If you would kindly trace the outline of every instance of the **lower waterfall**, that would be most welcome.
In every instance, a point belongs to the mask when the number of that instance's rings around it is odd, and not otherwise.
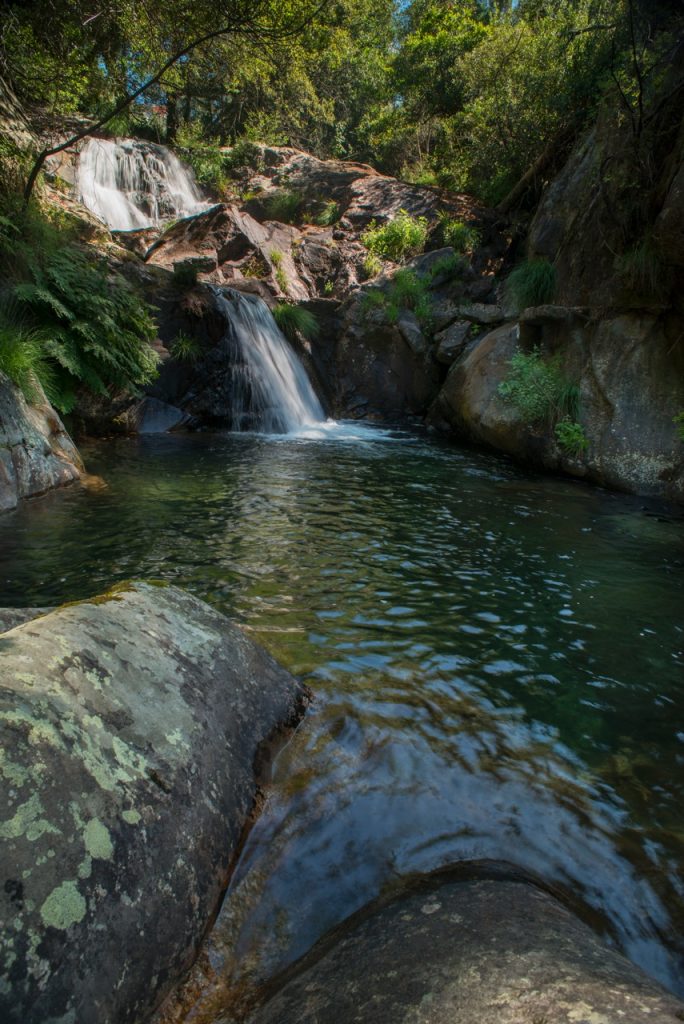
[[[230,425],[232,430],[282,434],[297,433],[308,427],[326,422],[326,416],[302,364],[278,327],[266,303],[258,297],[228,289],[214,288],[216,303],[225,318],[227,327],[224,342],[230,349],[231,380]]]
[[[117,141],[92,138],[84,146],[80,155],[78,169],[78,186],[80,199],[87,208],[114,230],[129,230],[157,225],[166,220],[188,216],[207,208],[208,204],[202,198],[191,173],[168,148],[150,143],[127,139]]]

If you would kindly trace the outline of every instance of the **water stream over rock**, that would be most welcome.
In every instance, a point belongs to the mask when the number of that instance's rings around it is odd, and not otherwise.
[[[114,230],[129,230],[158,225],[164,221],[195,214],[206,208],[207,204],[202,198],[191,172],[167,147],[129,139],[111,140],[93,138],[88,140],[81,153],[78,170],[78,186],[80,198],[87,208]]]
[[[278,327],[268,307],[260,298],[230,290],[214,289],[217,306],[225,317],[227,331],[223,341],[230,347],[231,387],[230,423],[233,430],[281,434],[290,434],[325,423],[325,414],[308,378],[305,369]]]

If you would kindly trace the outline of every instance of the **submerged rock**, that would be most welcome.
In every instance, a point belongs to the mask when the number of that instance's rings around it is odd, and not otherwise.
[[[398,1024],[621,1024],[674,1024],[682,1019],[684,1005],[615,951],[606,947],[597,936],[551,896],[524,881],[496,880],[428,882],[389,902],[383,901],[362,912],[331,936],[325,936],[304,961],[285,974],[284,985],[250,1020],[252,1024]]]
[[[78,452],[57,414],[45,400],[38,405],[28,405],[20,390],[0,371],[0,512],[15,508],[20,499],[36,496],[79,479],[84,468]]]
[[[1,912],[0,959],[0,1020],[25,1024],[140,1021],[154,1008],[193,959],[219,899],[257,790],[253,767],[261,744],[301,713],[306,691],[223,615],[176,588],[137,584],[118,588],[103,597],[63,607],[0,635],[0,773],[3,783],[0,813]]]

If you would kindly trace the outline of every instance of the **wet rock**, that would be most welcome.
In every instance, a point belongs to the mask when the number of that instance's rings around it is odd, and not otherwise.
[[[675,1024],[683,1018],[684,1005],[601,940],[550,895],[522,881],[497,880],[431,882],[391,901],[382,901],[362,912],[331,935],[324,937],[314,950],[280,980],[281,988],[250,1020],[250,1024],[393,1024],[399,1021],[426,1024],[637,1024]]]
[[[29,608],[0,608],[0,634],[50,611],[52,609],[46,608]]]
[[[0,372],[0,512],[13,509],[21,499],[36,496],[78,480],[83,470],[83,465],[78,452],[57,414],[44,397],[39,405],[28,405],[21,393],[4,374]]]
[[[104,597],[63,607],[1,634],[0,767],[3,783],[0,813],[0,920],[0,1019],[8,1024],[102,1021],[130,1022],[144,1020],[193,959],[225,885],[230,864],[255,798],[254,762],[263,742],[300,713],[305,693],[293,678],[219,613],[192,596],[173,588],[137,584],[117,588]]]

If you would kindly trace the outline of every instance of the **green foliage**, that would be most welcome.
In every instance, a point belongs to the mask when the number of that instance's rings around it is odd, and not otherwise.
[[[552,264],[542,259],[533,259],[522,263],[512,271],[506,282],[506,292],[509,299],[515,306],[518,312],[526,308],[550,303],[554,299],[556,287],[556,271]]]
[[[179,262],[173,265],[172,280],[172,285],[176,291],[183,293],[190,290],[197,285],[197,268],[193,264],[185,262]]]
[[[361,302],[361,315],[366,318],[373,310],[384,309],[387,321],[394,324],[399,318],[402,309],[411,309],[423,327],[428,330],[432,323],[432,305],[427,280],[420,278],[412,269],[404,268],[397,271],[386,293],[380,289],[371,289],[366,292]]]
[[[363,268],[366,275],[370,278],[377,276],[382,270],[382,263],[378,256],[371,252],[369,252],[364,259],[363,264]]]
[[[239,268],[244,277],[249,278],[262,279],[267,277],[270,269],[264,257],[259,253],[253,253],[243,265]]]
[[[650,234],[648,234],[617,259],[617,269],[627,288],[638,296],[644,298],[658,298],[666,291],[670,277],[669,270],[662,252]]]
[[[677,433],[680,440],[684,441],[684,411],[682,411],[673,418],[673,422],[677,428]]]
[[[579,390],[576,384],[568,380],[563,374],[558,356],[546,359],[536,346],[530,353],[517,350],[511,359],[508,377],[499,385],[498,392],[501,397],[515,407],[525,422],[532,425],[542,422],[551,423],[564,419],[577,420],[579,405]]]
[[[300,193],[287,189],[283,189],[270,194],[264,201],[264,207],[268,218],[272,220],[287,224],[294,224],[300,222],[304,211],[304,198]]]
[[[338,203],[332,199],[324,202],[321,210],[316,215],[314,219],[315,223],[321,226],[330,226],[336,223],[340,217],[340,208]]]
[[[314,340],[320,333],[320,326],[316,317],[312,312],[301,307],[288,303],[278,303],[273,310],[273,315],[280,330],[292,340],[298,333],[308,340]]]
[[[323,291],[326,296],[328,296],[332,294],[334,290],[334,284],[332,280],[326,280]]]
[[[198,339],[180,332],[170,345],[169,350],[174,359],[192,364],[196,363],[199,359],[201,355],[201,346]]]
[[[277,250],[273,250],[269,253],[269,257],[274,268],[274,277],[281,291],[286,294],[288,292],[289,284],[287,276],[283,264],[283,256],[281,252]]]
[[[23,322],[16,306],[6,305],[0,309],[0,368],[21,391],[29,404],[39,404],[42,399],[41,386],[48,392],[52,379],[49,366],[44,354],[44,336],[38,331],[28,326]]]
[[[396,217],[384,225],[378,226],[374,220],[361,236],[361,240],[371,254],[379,258],[391,260],[398,263],[418,254],[423,251],[427,239],[428,229],[427,219],[423,217],[412,217],[405,209],[401,209]]]
[[[447,212],[440,216],[440,227],[443,240],[445,245],[454,248],[457,253],[472,252],[479,240],[479,232],[474,228],[455,218],[451,217]]]
[[[13,294],[23,311],[27,323],[40,331],[42,338],[42,354],[54,377],[55,404],[64,412],[69,411],[77,385],[82,384],[95,393],[105,394],[109,387],[131,391],[151,381],[156,374],[157,356],[149,344],[155,335],[156,329],[148,308],[121,276],[108,273],[106,263],[71,245],[47,255],[43,262],[34,262],[31,267],[31,279],[14,285]]]
[[[570,419],[564,419],[556,424],[554,431],[559,447],[568,454],[576,458],[582,455],[589,447],[589,442],[585,434],[583,427],[577,422]]]
[[[429,267],[428,274],[429,279],[434,282],[438,279],[447,280],[458,276],[464,271],[467,266],[467,262],[462,256],[455,255],[446,255],[437,260]]]

